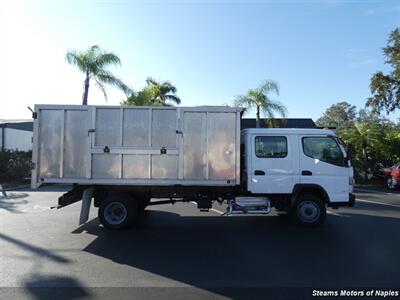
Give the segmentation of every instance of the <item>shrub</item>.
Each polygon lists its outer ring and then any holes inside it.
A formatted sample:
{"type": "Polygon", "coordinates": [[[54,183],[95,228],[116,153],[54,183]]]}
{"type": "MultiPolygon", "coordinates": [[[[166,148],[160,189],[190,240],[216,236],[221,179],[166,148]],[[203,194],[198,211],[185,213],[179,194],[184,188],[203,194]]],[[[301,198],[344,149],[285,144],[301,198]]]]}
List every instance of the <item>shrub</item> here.
{"type": "Polygon", "coordinates": [[[0,151],[0,183],[13,182],[23,182],[26,178],[30,177],[31,171],[30,171],[32,152],[30,151],[7,150],[3,151],[0,151]]]}

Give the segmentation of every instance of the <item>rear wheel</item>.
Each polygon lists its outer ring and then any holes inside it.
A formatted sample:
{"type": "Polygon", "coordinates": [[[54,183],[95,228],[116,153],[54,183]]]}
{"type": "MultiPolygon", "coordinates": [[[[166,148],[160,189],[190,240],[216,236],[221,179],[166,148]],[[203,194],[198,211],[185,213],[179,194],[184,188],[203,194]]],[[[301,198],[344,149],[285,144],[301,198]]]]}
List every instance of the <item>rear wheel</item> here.
{"type": "Polygon", "coordinates": [[[114,195],[107,198],[100,203],[98,214],[99,219],[102,225],[107,228],[112,229],[121,229],[130,227],[137,219],[138,215],[138,206],[135,200],[130,198],[128,195],[121,194],[119,195],[114,195]]]}
{"type": "Polygon", "coordinates": [[[326,217],[326,208],[325,204],[322,199],[314,195],[310,194],[305,194],[299,196],[296,200],[295,204],[292,209],[291,214],[293,219],[299,224],[304,226],[313,227],[322,224],[326,217]]]}
{"type": "Polygon", "coordinates": [[[392,176],[388,176],[386,179],[386,184],[389,189],[393,191],[394,190],[396,189],[396,181],[392,176]]]}

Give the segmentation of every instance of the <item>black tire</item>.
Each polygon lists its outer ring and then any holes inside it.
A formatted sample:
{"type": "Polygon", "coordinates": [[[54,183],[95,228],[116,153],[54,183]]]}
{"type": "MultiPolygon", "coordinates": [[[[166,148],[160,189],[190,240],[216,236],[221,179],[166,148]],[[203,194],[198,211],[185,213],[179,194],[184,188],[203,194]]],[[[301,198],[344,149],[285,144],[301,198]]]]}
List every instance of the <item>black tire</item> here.
{"type": "Polygon", "coordinates": [[[392,191],[396,190],[396,185],[394,183],[392,176],[388,176],[386,179],[386,185],[388,189],[392,191]]]}
{"type": "Polygon", "coordinates": [[[101,224],[105,227],[109,229],[122,229],[130,227],[137,220],[139,211],[138,207],[137,202],[132,199],[127,195],[123,194],[119,194],[117,195],[113,195],[107,198],[100,203],[98,213],[98,217],[101,224]]]}
{"type": "Polygon", "coordinates": [[[294,206],[292,207],[291,214],[292,217],[297,224],[308,227],[315,227],[321,225],[324,221],[326,217],[326,206],[323,200],[316,196],[311,194],[303,194],[298,197],[295,202],[294,206]]]}

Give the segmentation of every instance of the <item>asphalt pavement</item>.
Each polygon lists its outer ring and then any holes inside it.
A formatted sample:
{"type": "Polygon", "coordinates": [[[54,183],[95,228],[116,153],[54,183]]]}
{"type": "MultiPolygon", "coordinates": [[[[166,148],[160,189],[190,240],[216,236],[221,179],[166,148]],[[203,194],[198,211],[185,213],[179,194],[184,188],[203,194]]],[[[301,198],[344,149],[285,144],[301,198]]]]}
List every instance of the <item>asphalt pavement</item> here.
{"type": "Polygon", "coordinates": [[[390,192],[383,188],[363,186],[356,189],[357,202],[354,208],[330,209],[325,223],[319,228],[304,228],[294,225],[287,216],[280,216],[274,212],[267,216],[221,216],[225,208],[216,204],[210,212],[200,212],[193,203],[186,203],[148,207],[138,226],[129,230],[110,231],[99,225],[96,208],[92,207],[89,222],[82,226],[78,226],[80,202],[58,210],[49,208],[56,204],[58,198],[68,187],[52,186],[34,190],[27,189],[8,192],[7,198],[0,195],[0,285],[0,298],[50,299],[57,293],[57,298],[80,299],[98,297],[125,299],[127,294],[137,298],[167,299],[210,298],[246,298],[250,290],[265,299],[266,294],[276,292],[281,296],[286,287],[297,287],[301,295],[310,295],[300,288],[317,289],[338,288],[342,289],[359,288],[400,289],[400,192],[390,192]]]}

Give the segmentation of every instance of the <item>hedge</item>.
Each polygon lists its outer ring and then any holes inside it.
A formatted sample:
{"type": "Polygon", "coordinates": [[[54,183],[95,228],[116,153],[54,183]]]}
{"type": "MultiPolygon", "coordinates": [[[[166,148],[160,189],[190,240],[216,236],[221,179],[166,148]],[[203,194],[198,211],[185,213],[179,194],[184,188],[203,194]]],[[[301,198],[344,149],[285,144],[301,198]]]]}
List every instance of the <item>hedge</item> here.
{"type": "Polygon", "coordinates": [[[31,172],[30,168],[31,164],[32,151],[5,150],[0,152],[0,183],[17,182],[21,182],[30,177],[31,176],[31,172]]]}

